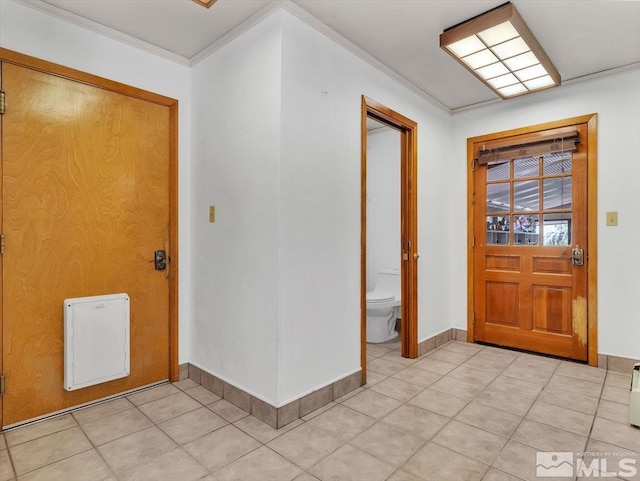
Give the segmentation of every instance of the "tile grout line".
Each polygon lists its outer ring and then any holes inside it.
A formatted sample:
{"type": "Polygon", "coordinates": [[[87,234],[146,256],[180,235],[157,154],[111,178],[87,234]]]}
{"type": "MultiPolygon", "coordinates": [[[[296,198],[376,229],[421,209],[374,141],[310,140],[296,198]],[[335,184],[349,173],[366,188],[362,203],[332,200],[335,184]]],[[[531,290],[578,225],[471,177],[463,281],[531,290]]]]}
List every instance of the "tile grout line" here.
{"type": "Polygon", "coordinates": [[[13,457],[10,450],[9,451],[9,446],[6,441],[6,436],[4,436],[4,432],[2,435],[4,439],[6,447],[7,453],[10,463],[12,470],[13,475],[15,479],[18,479],[18,477],[14,462],[13,457]]]}
{"type": "MultiPolygon", "coordinates": [[[[160,425],[154,421],[143,411],[139,407],[161,399],[165,399],[177,394],[185,392],[178,387],[179,392],[175,393],[137,405],[130,401],[127,396],[123,397],[132,405],[132,408],[105,415],[90,421],[91,422],[102,420],[111,416],[119,415],[126,411],[134,409],[151,423],[151,426],[144,427],[133,432],[127,433],[106,442],[100,445],[96,445],[91,439],[85,431],[83,425],[74,417],[74,419],[92,446],[92,449],[95,450],[100,458],[105,464],[112,475],[118,478],[118,474],[115,471],[103,456],[99,447],[115,441],[120,440],[127,436],[141,432],[154,427],[168,437],[176,446],[168,451],[160,454],[151,459],[154,459],[176,449],[180,449],[193,459],[189,453],[160,427],[160,425]]],[[[206,406],[194,399],[201,406],[191,410],[160,422],[161,423],[173,419],[187,413],[206,406]]],[[[120,474],[140,466],[150,460],[144,460],[139,463],[130,466],[123,470],[120,474]]],[[[196,460],[194,459],[196,463],[204,468],[206,472],[210,472],[196,460]]]]}
{"type": "MultiPolygon", "coordinates": [[[[76,421],[87,438],[100,458],[105,464],[114,477],[118,478],[117,474],[113,467],[109,464],[100,451],[99,446],[95,444],[84,430],[81,423],[76,420],[76,421]]],[[[129,435],[137,433],[149,428],[142,428],[136,431],[124,435],[116,438],[100,445],[102,446],[111,442],[119,440],[129,435]]],[[[133,409],[137,410],[139,413],[151,422],[154,427],[155,423],[142,411],[127,398],[129,397],[124,397],[133,405],[133,409]]],[[[112,415],[120,415],[127,410],[100,417],[94,421],[102,420],[112,415]]],[[[132,468],[142,463],[130,467],[132,468]]],[[[122,471],[123,473],[126,469],[122,471]]]]}
{"type": "MultiPolygon", "coordinates": [[[[546,387],[557,371],[560,365],[560,362],[553,371],[551,375],[531,404],[529,408],[523,415],[520,421],[509,437],[507,442],[492,464],[492,468],[493,467],[498,458],[502,453],[506,447],[509,441],[518,442],[516,443],[522,444],[531,448],[538,449],[520,441],[513,439],[513,437],[520,427],[524,422],[527,418],[527,416],[535,404],[546,387]]],[[[499,469],[496,466],[495,469],[499,469]]],[[[507,474],[512,474],[511,472],[507,474]]]]}
{"type": "MultiPolygon", "coordinates": [[[[450,417],[448,421],[430,436],[429,439],[424,440],[424,443],[406,460],[401,465],[396,468],[390,476],[401,470],[402,466],[409,462],[413,457],[417,455],[420,450],[430,442],[436,445],[455,453],[465,456],[465,455],[456,452],[445,446],[442,446],[433,439],[455,419],[455,414],[454,417],[450,417]]],[[[422,408],[418,406],[410,405],[409,401],[413,399],[423,392],[430,388],[431,384],[430,386],[424,388],[424,389],[408,400],[403,402],[401,406],[408,405],[415,407],[440,416],[447,417],[435,412],[422,408]]],[[[447,373],[441,376],[439,380],[432,383],[432,385],[449,375],[452,372],[473,357],[484,350],[484,347],[475,353],[467,358],[464,362],[459,364],[458,366],[447,373]]],[[[457,341],[449,341],[441,346],[419,357],[423,357],[427,358],[429,354],[430,355],[442,349],[449,344],[457,341]]],[[[472,402],[480,393],[479,393],[471,399],[467,400],[467,405],[472,402]]],[[[442,393],[454,397],[459,397],[452,394],[446,393],[442,393]]],[[[463,354],[455,351],[446,350],[449,352],[453,352],[459,354],[463,354]]],[[[377,420],[377,422],[384,422],[384,417],[383,419],[377,420]]],[[[486,466],[486,464],[476,460],[477,461],[486,466]]],[[[490,470],[491,465],[487,466],[490,470]]],[[[391,378],[391,376],[388,376],[387,379],[391,378]]],[[[411,366],[409,366],[404,369],[406,369],[411,366]]],[[[434,359],[438,360],[437,358],[434,359]]]]}
{"type": "MultiPolygon", "coordinates": [[[[494,379],[477,394],[470,400],[468,402],[465,406],[465,408],[470,404],[476,400],[478,396],[480,396],[497,378],[501,376],[504,372],[519,356],[516,356],[504,367],[502,369],[494,379]]],[[[496,457],[490,465],[488,465],[474,458],[470,458],[477,461],[486,466],[488,466],[481,479],[484,479],[489,470],[494,467],[495,462],[506,446],[511,437],[509,437],[505,443],[503,447],[500,452],[496,454],[496,457]]],[[[464,408],[463,408],[453,417],[436,433],[432,436],[430,440],[434,438],[441,431],[452,422],[455,418],[464,408]]],[[[469,357],[465,363],[472,358],[474,357],[485,349],[482,349],[473,355],[469,357]]],[[[434,441],[433,442],[437,445],[450,450],[450,448],[441,445],[434,441]]],[[[491,433],[485,429],[479,428],[476,426],[471,426],[486,432],[491,433]]],[[[461,453],[457,453],[464,456],[469,457],[461,453]]],[[[448,373],[445,376],[449,375],[453,370],[448,373]]],[[[461,367],[464,363],[461,363],[460,365],[461,367]]],[[[513,432],[514,432],[518,429],[516,428],[513,432]]],[[[490,434],[495,434],[494,432],[490,434]]]]}

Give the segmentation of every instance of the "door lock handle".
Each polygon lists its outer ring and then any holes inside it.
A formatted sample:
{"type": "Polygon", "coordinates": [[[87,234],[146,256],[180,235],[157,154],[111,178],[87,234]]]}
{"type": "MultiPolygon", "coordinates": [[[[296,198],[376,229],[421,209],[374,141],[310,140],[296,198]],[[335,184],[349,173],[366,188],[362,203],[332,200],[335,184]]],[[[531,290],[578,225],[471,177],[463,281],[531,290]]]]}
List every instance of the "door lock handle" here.
{"type": "Polygon", "coordinates": [[[418,253],[414,253],[413,255],[413,259],[416,260],[420,259],[419,258],[419,254],[418,253]]]}
{"type": "Polygon", "coordinates": [[[156,250],[154,253],[154,259],[148,262],[150,263],[154,263],[155,270],[161,271],[166,269],[167,258],[166,251],[164,250],[156,250]]]}
{"type": "Polygon", "coordinates": [[[572,251],[572,264],[576,266],[580,266],[584,265],[584,252],[577,244],[576,246],[572,251]]]}

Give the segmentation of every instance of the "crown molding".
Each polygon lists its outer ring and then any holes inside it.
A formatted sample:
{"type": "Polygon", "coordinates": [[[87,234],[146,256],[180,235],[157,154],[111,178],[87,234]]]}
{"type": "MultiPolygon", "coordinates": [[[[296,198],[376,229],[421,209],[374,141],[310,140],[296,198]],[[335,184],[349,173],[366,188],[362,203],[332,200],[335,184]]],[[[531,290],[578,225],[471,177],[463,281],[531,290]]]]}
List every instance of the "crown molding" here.
{"type": "Polygon", "coordinates": [[[238,37],[252,28],[274,12],[281,8],[281,0],[273,0],[251,16],[224,34],[212,43],[190,58],[188,62],[189,66],[194,66],[238,37]]]}
{"type": "MultiPolygon", "coordinates": [[[[492,106],[504,102],[517,102],[520,97],[506,100],[497,98],[456,108],[450,108],[382,62],[378,60],[315,17],[291,0],[273,0],[257,12],[223,35],[211,44],[190,58],[179,55],[140,39],[40,0],[0,0],[1,1],[11,1],[15,3],[63,20],[94,33],[100,34],[113,40],[187,67],[192,67],[250,29],[275,12],[282,9],[293,15],[312,28],[330,39],[426,101],[433,106],[451,115],[492,106]]],[[[545,95],[562,88],[622,74],[640,69],[640,61],[630,64],[601,71],[563,81],[560,87],[527,94],[524,98],[528,98],[532,95],[545,95]]]]}
{"type": "Polygon", "coordinates": [[[560,86],[550,89],[543,90],[525,95],[504,100],[497,98],[482,102],[457,108],[451,110],[452,115],[483,108],[506,102],[515,102],[519,100],[524,100],[535,96],[548,95],[561,89],[606,78],[624,74],[630,72],[640,70],[640,62],[637,62],[577,77],[562,81],[560,86]]]}
{"type": "Polygon", "coordinates": [[[25,6],[54,17],[59,18],[91,32],[100,34],[111,39],[147,52],[182,65],[189,66],[189,59],[130,35],[106,26],[99,23],[40,0],[10,0],[17,4],[25,6]]]}
{"type": "Polygon", "coordinates": [[[378,60],[312,15],[291,0],[282,0],[282,8],[328,38],[349,51],[367,63],[388,76],[432,105],[439,109],[451,115],[451,109],[428,93],[407,79],[385,64],[378,60]]]}

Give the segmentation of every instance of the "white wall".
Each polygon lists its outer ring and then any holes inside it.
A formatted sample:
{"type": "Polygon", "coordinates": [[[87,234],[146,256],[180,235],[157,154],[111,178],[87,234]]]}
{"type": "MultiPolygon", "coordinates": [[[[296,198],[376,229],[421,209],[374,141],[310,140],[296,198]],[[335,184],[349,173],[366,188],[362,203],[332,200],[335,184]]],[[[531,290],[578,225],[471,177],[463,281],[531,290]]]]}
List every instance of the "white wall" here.
{"type": "Polygon", "coordinates": [[[361,95],[365,95],[418,122],[418,161],[419,245],[421,253],[419,272],[419,339],[423,340],[450,327],[448,309],[448,263],[443,253],[448,252],[448,240],[440,227],[448,220],[443,201],[448,195],[450,116],[427,102],[289,13],[283,11],[282,96],[282,113],[280,295],[279,363],[278,402],[283,403],[360,369],[360,137],[361,95]]]}
{"type": "Polygon", "coordinates": [[[463,225],[466,215],[466,138],[474,136],[592,113],[598,113],[598,213],[598,349],[599,353],[640,359],[640,217],[637,210],[640,205],[640,191],[638,184],[640,173],[640,70],[547,91],[458,114],[453,117],[453,135],[451,145],[451,175],[449,181],[449,224],[451,243],[448,255],[450,262],[447,267],[451,272],[451,291],[448,295],[450,319],[454,327],[466,329],[466,236],[463,225]],[[606,211],[619,211],[619,227],[608,227],[604,224],[606,211]]]}
{"type": "Polygon", "coordinates": [[[190,193],[191,120],[190,107],[191,102],[190,71],[188,67],[166,60],[95,33],[70,23],[8,0],[0,0],[0,47],[15,51],[130,85],[179,100],[179,250],[180,260],[179,285],[179,363],[187,362],[189,358],[189,346],[190,292],[190,221],[189,214],[191,210],[190,193]]]}
{"type": "Polygon", "coordinates": [[[281,16],[276,13],[201,62],[193,68],[193,132],[193,261],[193,298],[190,362],[272,404],[277,401],[277,325],[279,314],[278,248],[279,232],[279,200],[281,52],[281,16]],[[208,223],[209,205],[216,206],[216,223],[208,223]]]}
{"type": "Polygon", "coordinates": [[[448,328],[447,304],[442,302],[447,290],[444,256],[447,239],[427,226],[443,225],[447,212],[430,207],[447,196],[447,153],[451,117],[423,100],[290,14],[280,10],[193,68],[193,160],[193,298],[190,362],[275,405],[281,405],[360,369],[360,131],[361,97],[363,93],[419,122],[419,178],[421,267],[419,336],[422,340],[448,328]],[[217,223],[207,223],[208,205],[216,205],[217,223]]]}
{"type": "Polygon", "coordinates": [[[400,147],[401,143],[400,132],[389,127],[384,127],[367,132],[367,274],[367,292],[375,287],[377,273],[381,270],[401,269],[401,234],[400,211],[401,207],[400,164],[400,147]]]}

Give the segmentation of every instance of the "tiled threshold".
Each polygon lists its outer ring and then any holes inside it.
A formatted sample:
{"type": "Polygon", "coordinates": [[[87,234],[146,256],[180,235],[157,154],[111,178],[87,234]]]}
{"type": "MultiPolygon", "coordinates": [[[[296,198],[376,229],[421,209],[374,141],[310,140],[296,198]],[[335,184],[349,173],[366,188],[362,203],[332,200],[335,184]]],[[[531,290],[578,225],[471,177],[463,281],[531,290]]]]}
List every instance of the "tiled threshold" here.
{"type": "MultiPolygon", "coordinates": [[[[419,344],[419,355],[422,355],[441,346],[450,341],[456,341],[467,342],[467,330],[452,328],[424,341],[419,344]]],[[[635,364],[640,363],[640,359],[634,359],[610,355],[598,354],[598,368],[628,374],[632,372],[635,364]]]]}
{"type": "MultiPolygon", "coordinates": [[[[280,407],[273,406],[189,363],[180,365],[180,379],[190,379],[243,410],[256,417],[270,426],[278,429],[348,394],[361,386],[361,370],[292,402],[280,407]]],[[[438,348],[451,341],[467,342],[467,330],[452,328],[419,343],[418,350],[420,356],[438,348]]],[[[632,372],[634,364],[640,360],[605,355],[598,355],[598,368],[627,373],[632,372]]]]}

